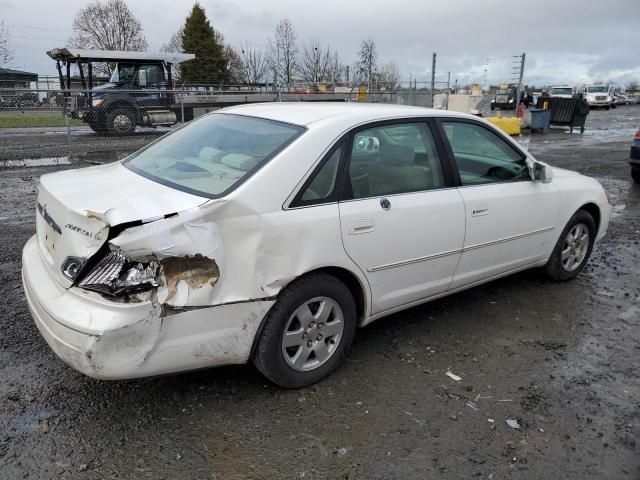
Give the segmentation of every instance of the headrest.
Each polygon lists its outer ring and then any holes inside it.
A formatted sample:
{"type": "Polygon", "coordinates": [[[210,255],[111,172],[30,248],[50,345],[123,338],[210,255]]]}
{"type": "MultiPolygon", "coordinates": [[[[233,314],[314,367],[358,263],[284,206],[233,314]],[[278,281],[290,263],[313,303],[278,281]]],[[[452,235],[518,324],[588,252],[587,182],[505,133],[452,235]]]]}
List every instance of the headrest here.
{"type": "Polygon", "coordinates": [[[229,167],[239,170],[245,171],[245,172],[250,170],[256,166],[259,160],[246,154],[238,153],[233,153],[224,156],[221,160],[221,163],[229,167]]]}
{"type": "Polygon", "coordinates": [[[213,147],[207,146],[202,148],[201,148],[199,152],[199,158],[203,160],[213,160],[217,157],[216,156],[222,151],[218,149],[213,147]]]}
{"type": "Polygon", "coordinates": [[[399,166],[409,166],[414,165],[415,159],[415,152],[410,146],[388,144],[386,145],[381,145],[379,149],[379,162],[390,165],[399,166]]]}

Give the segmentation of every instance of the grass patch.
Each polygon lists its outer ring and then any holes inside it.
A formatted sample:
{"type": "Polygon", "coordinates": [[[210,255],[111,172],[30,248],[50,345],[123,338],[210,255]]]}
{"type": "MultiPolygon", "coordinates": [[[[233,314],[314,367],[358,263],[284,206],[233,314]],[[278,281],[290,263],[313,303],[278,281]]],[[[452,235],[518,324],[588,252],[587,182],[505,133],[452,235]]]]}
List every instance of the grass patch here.
{"type": "MultiPolygon", "coordinates": [[[[55,127],[66,126],[67,123],[63,114],[59,112],[17,113],[13,112],[9,113],[0,113],[0,128],[19,128],[42,127],[55,127]]],[[[69,125],[74,126],[84,125],[84,122],[76,119],[69,119],[69,125]]]]}

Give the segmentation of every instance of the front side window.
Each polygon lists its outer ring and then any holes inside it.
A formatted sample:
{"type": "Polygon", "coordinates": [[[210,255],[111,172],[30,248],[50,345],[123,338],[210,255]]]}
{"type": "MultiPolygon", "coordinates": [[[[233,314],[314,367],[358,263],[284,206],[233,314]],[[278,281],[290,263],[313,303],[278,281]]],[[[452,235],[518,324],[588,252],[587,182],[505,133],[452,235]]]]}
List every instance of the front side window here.
{"type": "Polygon", "coordinates": [[[152,64],[148,65],[141,65],[138,70],[138,75],[134,79],[134,84],[139,86],[139,78],[140,72],[144,72],[144,76],[147,85],[157,85],[164,82],[164,72],[161,66],[152,64]]]}
{"type": "Polygon", "coordinates": [[[401,193],[421,191],[444,187],[445,183],[440,160],[430,130],[425,123],[404,123],[400,124],[385,125],[360,131],[354,135],[349,164],[350,195],[354,199],[401,193]]]}
{"type": "Polygon", "coordinates": [[[118,63],[115,68],[110,79],[110,83],[116,83],[122,85],[131,83],[133,79],[135,71],[135,65],[131,64],[122,63],[118,63]]]}
{"type": "Polygon", "coordinates": [[[217,197],[234,188],[248,178],[260,167],[304,132],[302,127],[264,119],[226,114],[211,114],[200,118],[179,129],[131,157],[124,163],[126,167],[154,181],[201,196],[217,197]]]}
{"type": "Polygon", "coordinates": [[[504,140],[484,126],[471,123],[450,121],[443,121],[442,125],[458,167],[462,185],[472,185],[492,182],[526,180],[530,178],[525,158],[504,140]]]}

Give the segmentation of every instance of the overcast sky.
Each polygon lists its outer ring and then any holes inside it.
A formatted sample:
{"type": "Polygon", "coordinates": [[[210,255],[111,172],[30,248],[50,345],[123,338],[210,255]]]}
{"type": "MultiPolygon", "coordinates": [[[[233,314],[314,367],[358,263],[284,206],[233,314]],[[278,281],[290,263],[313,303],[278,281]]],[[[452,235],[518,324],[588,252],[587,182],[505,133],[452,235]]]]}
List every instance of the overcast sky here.
{"type": "MultiPolygon", "coordinates": [[[[432,52],[436,52],[438,80],[446,80],[447,72],[461,84],[486,81],[492,83],[507,82],[511,77],[512,57],[526,51],[525,83],[541,86],[556,83],[582,84],[596,80],[610,80],[623,86],[631,80],[640,81],[640,0],[539,0],[532,2],[513,0],[384,0],[327,0],[308,2],[297,0],[258,0],[226,1],[201,0],[213,27],[223,33],[227,42],[235,46],[247,41],[254,47],[265,47],[279,19],[289,18],[297,32],[300,44],[316,39],[337,49],[345,63],[355,62],[360,43],[364,38],[373,37],[378,50],[378,65],[393,61],[398,65],[403,79],[427,80],[430,76],[432,52]]],[[[10,66],[42,74],[55,74],[54,64],[44,53],[48,49],[65,45],[71,33],[72,20],[76,12],[86,4],[86,0],[41,1],[33,0],[0,0],[0,16],[10,31],[16,55],[10,66]]],[[[141,22],[151,51],[158,50],[181,25],[191,9],[192,2],[180,0],[128,0],[129,7],[141,22]]]]}

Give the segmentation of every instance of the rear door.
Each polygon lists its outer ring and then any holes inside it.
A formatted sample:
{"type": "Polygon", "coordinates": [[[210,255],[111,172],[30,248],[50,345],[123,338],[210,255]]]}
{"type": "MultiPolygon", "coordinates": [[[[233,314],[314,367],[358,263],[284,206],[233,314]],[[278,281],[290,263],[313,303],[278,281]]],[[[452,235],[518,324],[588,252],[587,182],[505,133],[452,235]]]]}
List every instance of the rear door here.
{"type": "Polygon", "coordinates": [[[532,181],[529,176],[525,155],[490,127],[472,120],[456,119],[443,119],[439,121],[443,138],[447,140],[449,152],[458,171],[460,184],[458,190],[463,200],[466,214],[466,232],[462,256],[451,286],[452,289],[532,264],[543,259],[557,237],[556,225],[559,209],[559,194],[554,184],[532,181]]]}
{"type": "Polygon", "coordinates": [[[447,291],[461,254],[464,236],[464,205],[453,183],[451,167],[442,161],[446,154],[440,145],[438,149],[428,121],[408,120],[371,124],[351,134],[347,149],[346,167],[339,207],[343,243],[347,253],[367,276],[372,292],[372,314],[378,313],[447,291]]]}

